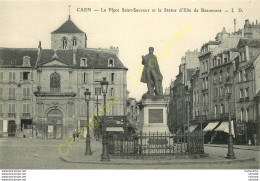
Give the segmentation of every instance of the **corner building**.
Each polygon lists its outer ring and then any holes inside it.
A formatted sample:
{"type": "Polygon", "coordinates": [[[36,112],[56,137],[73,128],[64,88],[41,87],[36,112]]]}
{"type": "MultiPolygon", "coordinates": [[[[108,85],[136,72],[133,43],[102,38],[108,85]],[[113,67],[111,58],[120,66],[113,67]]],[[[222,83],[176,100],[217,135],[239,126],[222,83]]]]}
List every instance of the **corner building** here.
{"type": "Polygon", "coordinates": [[[69,15],[69,19],[56,30],[51,33],[51,49],[43,49],[40,42],[37,49],[28,49],[22,48],[18,49],[1,48],[0,51],[0,95],[1,99],[0,106],[0,135],[4,137],[10,136],[23,137],[34,137],[46,139],[59,139],[73,135],[73,131],[83,130],[87,119],[87,106],[84,94],[85,90],[89,89],[91,96],[89,104],[89,116],[90,122],[94,122],[93,117],[100,112],[101,117],[103,114],[103,96],[100,83],[105,76],[109,83],[106,103],[112,104],[112,109],[106,113],[110,116],[122,116],[126,115],[126,77],[127,69],[122,63],[118,57],[118,48],[110,47],[110,49],[100,49],[87,48],[87,38],[86,33],[79,29],[73,22],[69,15]],[[115,102],[115,97],[119,97],[119,101],[115,102]]]}

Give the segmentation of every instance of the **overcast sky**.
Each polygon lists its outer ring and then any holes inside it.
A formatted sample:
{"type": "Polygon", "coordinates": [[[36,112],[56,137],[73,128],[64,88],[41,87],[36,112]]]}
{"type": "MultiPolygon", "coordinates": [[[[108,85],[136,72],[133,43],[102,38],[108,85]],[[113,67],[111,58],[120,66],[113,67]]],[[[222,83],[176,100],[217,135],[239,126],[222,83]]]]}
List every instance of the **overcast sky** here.
{"type": "Polygon", "coordinates": [[[56,29],[68,19],[68,5],[71,5],[71,18],[77,26],[88,35],[88,48],[108,48],[112,46],[119,48],[119,57],[123,63],[128,69],[127,87],[130,92],[130,96],[139,99],[143,93],[147,91],[146,85],[140,82],[140,75],[138,75],[137,67],[141,65],[141,56],[147,54],[149,46],[153,46],[156,51],[160,51],[172,37],[177,37],[176,34],[188,24],[191,26],[190,31],[186,33],[178,43],[169,52],[169,56],[166,58],[157,54],[161,71],[164,77],[163,82],[163,88],[168,87],[171,81],[177,75],[181,57],[189,50],[201,49],[202,44],[210,40],[214,40],[216,33],[221,31],[224,26],[228,32],[234,32],[234,18],[237,18],[237,29],[243,27],[245,19],[252,21],[260,20],[260,3],[256,1],[227,2],[223,1],[217,3],[211,2],[199,2],[195,1],[183,2],[159,2],[154,1],[149,3],[144,1],[134,2],[107,2],[101,1],[93,2],[89,1],[79,2],[60,1],[38,2],[6,2],[0,1],[0,47],[35,48],[38,46],[38,41],[41,41],[44,49],[50,48],[51,44],[51,38],[50,33],[56,29]],[[161,8],[176,9],[178,12],[164,12],[132,13],[122,12],[122,8],[155,9],[161,8]],[[219,13],[194,12],[188,13],[179,12],[179,8],[191,8],[192,12],[196,8],[200,10],[201,8],[208,9],[221,9],[223,12],[219,13]],[[102,8],[119,8],[121,12],[117,13],[112,13],[108,12],[104,13],[94,11],[92,10],[102,8]],[[92,8],[91,12],[78,12],[76,8],[92,8]],[[243,13],[237,13],[237,8],[242,8],[243,13]],[[230,13],[232,7],[236,12],[230,13]],[[132,77],[132,82],[129,78],[132,77]],[[224,12],[226,10],[230,12],[224,12]]]}

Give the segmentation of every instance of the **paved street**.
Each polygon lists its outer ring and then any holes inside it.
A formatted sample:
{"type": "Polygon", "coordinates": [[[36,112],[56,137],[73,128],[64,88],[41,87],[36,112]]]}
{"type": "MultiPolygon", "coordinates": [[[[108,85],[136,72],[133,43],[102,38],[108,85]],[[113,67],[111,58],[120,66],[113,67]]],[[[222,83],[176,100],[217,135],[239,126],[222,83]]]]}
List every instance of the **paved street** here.
{"type": "Polygon", "coordinates": [[[248,147],[244,146],[245,149],[235,149],[235,152],[237,159],[256,158],[258,161],[246,161],[231,163],[226,163],[221,161],[226,161],[225,157],[228,149],[224,147],[217,147],[213,145],[205,145],[205,152],[209,154],[209,158],[195,159],[180,159],[175,162],[173,160],[170,165],[169,160],[162,159],[158,160],[144,160],[122,159],[114,159],[108,164],[103,164],[100,162],[101,142],[92,141],[91,147],[92,145],[93,156],[90,158],[84,156],[85,144],[83,140],[72,144],[72,148],[66,157],[83,159],[83,163],[68,163],[61,159],[61,156],[58,150],[58,146],[63,143],[66,143],[65,140],[43,140],[21,139],[0,139],[0,168],[3,169],[72,169],[255,169],[259,168],[259,158],[260,150],[247,150],[254,146],[248,147]],[[89,160],[87,159],[96,161],[92,164],[84,163],[84,160],[89,160]],[[220,162],[215,162],[220,160],[220,162]]]}

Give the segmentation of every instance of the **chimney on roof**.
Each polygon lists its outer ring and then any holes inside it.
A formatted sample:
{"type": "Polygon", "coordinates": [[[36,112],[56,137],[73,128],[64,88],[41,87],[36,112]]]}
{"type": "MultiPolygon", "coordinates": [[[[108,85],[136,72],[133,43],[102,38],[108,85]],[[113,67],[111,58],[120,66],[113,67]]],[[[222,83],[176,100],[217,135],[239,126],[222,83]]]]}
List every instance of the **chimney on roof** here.
{"type": "Polygon", "coordinates": [[[234,32],[236,32],[236,19],[234,19],[234,32]]]}
{"type": "Polygon", "coordinates": [[[245,20],[245,25],[249,25],[249,20],[247,20],[249,19],[245,20]]]}
{"type": "Polygon", "coordinates": [[[41,46],[41,41],[39,41],[38,50],[38,55],[39,55],[42,49],[41,46]]]}

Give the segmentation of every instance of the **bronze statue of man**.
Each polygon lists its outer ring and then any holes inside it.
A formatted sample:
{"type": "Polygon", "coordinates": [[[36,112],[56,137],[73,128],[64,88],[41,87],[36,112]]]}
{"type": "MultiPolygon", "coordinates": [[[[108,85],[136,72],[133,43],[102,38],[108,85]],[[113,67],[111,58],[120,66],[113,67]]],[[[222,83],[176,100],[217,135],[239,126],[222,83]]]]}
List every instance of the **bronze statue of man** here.
{"type": "Polygon", "coordinates": [[[157,57],[153,54],[154,50],[154,48],[153,47],[149,47],[149,54],[142,56],[142,64],[144,65],[141,78],[141,82],[146,83],[147,83],[148,93],[148,95],[152,95],[150,96],[157,95],[162,95],[162,81],[163,77],[160,71],[159,65],[157,59],[157,57]]]}

